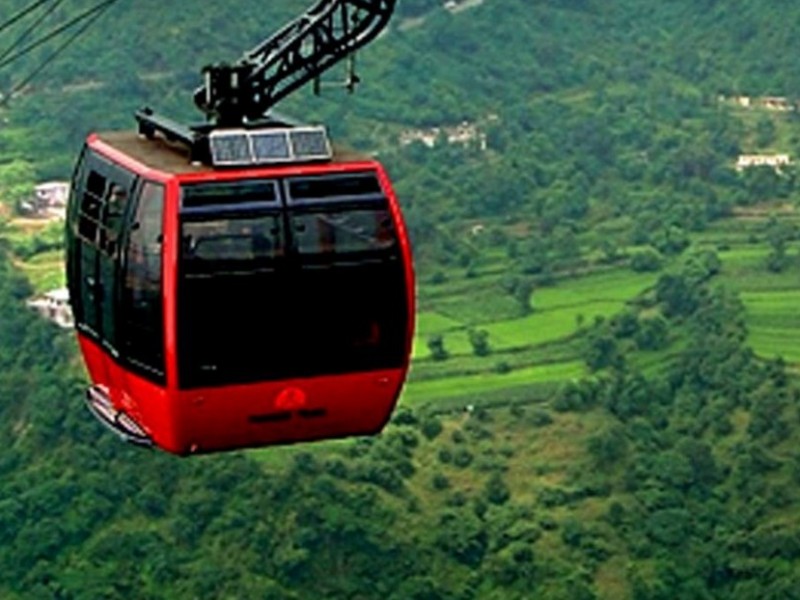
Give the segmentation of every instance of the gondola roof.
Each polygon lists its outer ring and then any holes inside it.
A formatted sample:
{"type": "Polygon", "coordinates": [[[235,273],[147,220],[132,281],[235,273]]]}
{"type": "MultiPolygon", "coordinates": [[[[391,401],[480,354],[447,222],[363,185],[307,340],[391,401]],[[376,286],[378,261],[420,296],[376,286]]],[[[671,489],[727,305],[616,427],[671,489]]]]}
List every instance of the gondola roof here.
{"type": "MultiPolygon", "coordinates": [[[[210,165],[191,161],[189,149],[181,143],[170,141],[160,136],[149,139],[133,130],[127,131],[104,132],[96,134],[96,139],[112,148],[149,168],[165,173],[177,175],[209,173],[230,170],[230,168],[214,167],[210,165]]],[[[362,161],[373,161],[372,157],[343,148],[334,146],[332,159],[326,164],[347,163],[362,161]]],[[[264,168],[262,166],[250,168],[264,168]]],[[[296,166],[295,162],[290,166],[296,166]]],[[[271,165],[275,167],[280,165],[271,165]]]]}

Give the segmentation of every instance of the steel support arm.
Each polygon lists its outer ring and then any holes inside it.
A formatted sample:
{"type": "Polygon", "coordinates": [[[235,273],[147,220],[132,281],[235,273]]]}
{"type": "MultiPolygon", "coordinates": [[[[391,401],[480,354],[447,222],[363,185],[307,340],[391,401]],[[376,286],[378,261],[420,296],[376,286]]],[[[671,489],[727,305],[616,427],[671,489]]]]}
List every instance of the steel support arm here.
{"type": "Polygon", "coordinates": [[[205,85],[195,91],[195,102],[210,120],[221,126],[236,126],[262,119],[274,105],[300,87],[314,80],[331,67],[374,39],[387,25],[397,0],[320,0],[300,17],[287,25],[270,38],[244,55],[238,63],[233,65],[222,64],[209,66],[204,69],[205,85]]]}

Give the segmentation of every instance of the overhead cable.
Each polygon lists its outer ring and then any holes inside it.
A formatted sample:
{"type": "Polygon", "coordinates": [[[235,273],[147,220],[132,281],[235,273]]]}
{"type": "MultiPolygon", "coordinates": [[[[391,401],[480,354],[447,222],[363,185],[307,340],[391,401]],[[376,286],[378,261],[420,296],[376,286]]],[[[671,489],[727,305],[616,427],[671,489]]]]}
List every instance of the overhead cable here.
{"type": "Polygon", "coordinates": [[[15,24],[41,5],[49,1],[50,0],[37,0],[8,19],[0,25],[0,32],[15,24]]]}
{"type": "MultiPolygon", "coordinates": [[[[119,0],[106,0],[90,8],[56,28],[52,30],[42,37],[30,43],[0,62],[0,68],[4,67],[25,55],[29,53],[33,50],[68,30],[84,19],[91,19],[89,23],[94,22],[93,15],[99,15],[119,0]]],[[[79,31],[81,32],[85,31],[86,27],[81,27],[79,31]]]]}
{"type": "Polygon", "coordinates": [[[11,98],[26,86],[45,69],[96,21],[112,5],[119,0],[105,0],[80,14],[61,26],[51,31],[44,37],[30,44],[12,56],[0,61],[0,69],[14,60],[46,42],[63,33],[82,21],[85,21],[60,45],[52,52],[27,76],[15,85],[13,89],[7,94],[0,93],[0,107],[7,105],[11,98]]]}
{"type": "Polygon", "coordinates": [[[36,30],[47,17],[52,14],[55,9],[64,1],[62,0],[55,0],[47,9],[32,22],[2,54],[0,54],[0,63],[7,57],[28,38],[32,32],[36,30]]]}

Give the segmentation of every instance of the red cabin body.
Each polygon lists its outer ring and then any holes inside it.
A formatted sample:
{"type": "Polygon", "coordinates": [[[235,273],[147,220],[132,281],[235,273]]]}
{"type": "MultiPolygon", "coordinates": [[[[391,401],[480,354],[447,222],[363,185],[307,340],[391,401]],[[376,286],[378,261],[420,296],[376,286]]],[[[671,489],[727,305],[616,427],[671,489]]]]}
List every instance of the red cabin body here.
{"type": "Polygon", "coordinates": [[[133,441],[152,443],[171,453],[185,454],[376,433],[385,425],[397,400],[408,369],[413,330],[414,286],[410,246],[398,204],[385,170],[374,160],[338,154],[329,162],[222,169],[190,164],[184,150],[159,138],[149,140],[132,133],[90,135],[76,170],[68,215],[67,272],[80,345],[92,383],[88,399],[98,417],[133,441]]]}

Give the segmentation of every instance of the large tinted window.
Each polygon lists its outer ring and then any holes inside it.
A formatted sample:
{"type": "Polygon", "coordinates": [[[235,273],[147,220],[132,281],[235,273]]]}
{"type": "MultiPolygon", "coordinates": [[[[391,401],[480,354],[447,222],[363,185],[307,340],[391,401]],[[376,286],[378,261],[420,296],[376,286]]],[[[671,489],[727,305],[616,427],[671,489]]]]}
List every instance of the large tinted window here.
{"type": "Polygon", "coordinates": [[[77,326],[85,334],[98,341],[115,359],[154,381],[164,382],[164,361],[161,244],[164,191],[162,186],[148,182],[140,183],[134,174],[86,148],[75,171],[68,215],[67,240],[67,272],[70,295],[77,326]]]}
{"type": "Polygon", "coordinates": [[[184,192],[179,297],[179,368],[182,388],[400,367],[405,361],[405,338],[408,322],[404,271],[388,204],[373,174],[366,174],[347,184],[341,176],[333,177],[329,188],[324,177],[281,181],[275,202],[231,211],[236,202],[204,203],[202,212],[187,204],[184,192]]]}
{"type": "Polygon", "coordinates": [[[155,183],[143,182],[131,214],[131,218],[125,253],[125,265],[121,299],[123,322],[123,355],[133,367],[137,368],[152,379],[162,380],[164,375],[164,334],[163,311],[162,240],[164,197],[164,187],[155,183]]]}
{"type": "Polygon", "coordinates": [[[68,274],[71,297],[77,325],[83,332],[94,337],[116,356],[119,348],[118,305],[120,262],[120,239],[125,230],[124,223],[130,193],[134,186],[135,176],[90,151],[85,151],[76,170],[69,210],[68,237],[68,274]]]}

